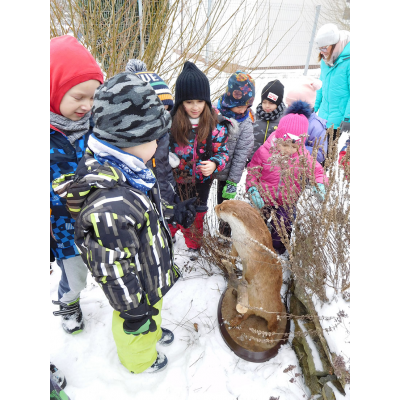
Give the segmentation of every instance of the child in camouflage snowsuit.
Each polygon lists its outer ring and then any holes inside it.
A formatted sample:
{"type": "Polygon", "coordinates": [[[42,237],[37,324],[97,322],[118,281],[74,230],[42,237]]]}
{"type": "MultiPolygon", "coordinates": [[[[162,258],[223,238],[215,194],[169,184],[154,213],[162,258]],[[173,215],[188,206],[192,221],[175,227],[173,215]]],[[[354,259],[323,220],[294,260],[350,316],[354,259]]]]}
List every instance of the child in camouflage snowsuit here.
{"type": "Polygon", "coordinates": [[[103,290],[113,308],[112,331],[121,363],[131,372],[135,373],[159,371],[167,366],[167,358],[156,350],[156,342],[167,345],[174,341],[172,332],[161,327],[161,311],[163,298],[181,275],[174,263],[172,240],[166,220],[175,220],[187,228],[194,220],[193,198],[174,207],[161,204],[160,191],[155,176],[145,165],[155,152],[157,139],[168,131],[171,119],[152,87],[134,74],[123,72],[106,81],[96,92],[92,112],[94,123],[93,133],[89,138],[87,151],[78,166],[74,179],[67,181],[60,179],[53,184],[56,192],[67,198],[67,207],[76,220],[75,241],[88,268],[103,290]]]}

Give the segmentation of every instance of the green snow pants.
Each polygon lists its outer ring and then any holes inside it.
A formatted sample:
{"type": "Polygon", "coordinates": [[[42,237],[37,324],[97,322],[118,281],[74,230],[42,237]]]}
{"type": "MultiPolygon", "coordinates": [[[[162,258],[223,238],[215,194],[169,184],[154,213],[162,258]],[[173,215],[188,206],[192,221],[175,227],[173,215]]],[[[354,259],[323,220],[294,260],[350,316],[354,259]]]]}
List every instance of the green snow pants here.
{"type": "Polygon", "coordinates": [[[126,334],[123,329],[123,325],[124,319],[120,317],[120,312],[113,310],[112,330],[117,349],[118,355],[121,362],[128,370],[137,374],[143,372],[153,364],[157,358],[156,343],[160,340],[162,335],[161,326],[161,311],[163,300],[163,298],[153,306],[159,310],[159,314],[153,317],[158,329],[154,332],[150,332],[144,335],[143,334],[137,335],[126,334]]]}

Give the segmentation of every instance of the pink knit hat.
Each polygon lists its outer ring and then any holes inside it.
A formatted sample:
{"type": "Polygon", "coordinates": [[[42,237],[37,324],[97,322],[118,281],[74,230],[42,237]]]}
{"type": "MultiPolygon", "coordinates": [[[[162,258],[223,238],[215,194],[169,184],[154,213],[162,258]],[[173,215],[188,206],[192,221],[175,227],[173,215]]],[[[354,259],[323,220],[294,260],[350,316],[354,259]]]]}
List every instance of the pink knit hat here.
{"type": "Polygon", "coordinates": [[[310,78],[312,77],[304,78],[303,82],[298,85],[287,93],[285,101],[289,107],[294,101],[300,100],[309,103],[313,108],[316,100],[316,91],[322,87],[322,81],[318,79],[310,78]]]}
{"type": "Polygon", "coordinates": [[[293,140],[296,142],[305,144],[305,141],[309,124],[308,119],[311,115],[311,109],[309,104],[305,102],[301,101],[295,101],[291,106],[287,108],[286,115],[282,117],[279,123],[278,127],[275,132],[275,139],[282,139],[285,141],[289,140],[293,140]],[[305,135],[302,139],[299,135],[304,135],[305,135]]]}

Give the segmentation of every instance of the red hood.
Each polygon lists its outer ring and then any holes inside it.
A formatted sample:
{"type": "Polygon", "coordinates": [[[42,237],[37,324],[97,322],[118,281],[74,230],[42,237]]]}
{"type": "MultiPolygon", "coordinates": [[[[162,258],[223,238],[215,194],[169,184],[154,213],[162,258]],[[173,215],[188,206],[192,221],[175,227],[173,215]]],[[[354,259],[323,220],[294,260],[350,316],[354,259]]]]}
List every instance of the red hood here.
{"type": "Polygon", "coordinates": [[[50,111],[60,115],[59,107],[62,99],[66,92],[76,85],[89,80],[96,80],[103,84],[103,75],[101,70],[94,58],[86,48],[77,41],[77,39],[69,35],[64,35],[50,40],[50,111]]]}

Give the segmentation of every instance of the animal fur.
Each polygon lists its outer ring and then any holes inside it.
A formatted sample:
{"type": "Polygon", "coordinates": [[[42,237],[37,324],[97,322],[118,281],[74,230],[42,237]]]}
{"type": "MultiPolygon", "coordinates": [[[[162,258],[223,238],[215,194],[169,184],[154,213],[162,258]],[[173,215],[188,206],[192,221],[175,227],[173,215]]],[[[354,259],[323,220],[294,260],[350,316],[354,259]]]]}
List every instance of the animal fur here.
{"type": "Polygon", "coordinates": [[[243,285],[247,287],[248,302],[250,307],[244,315],[239,314],[229,322],[233,326],[238,325],[253,314],[263,318],[268,322],[268,332],[276,332],[278,324],[277,314],[284,312],[280,294],[282,283],[282,270],[279,261],[263,248],[247,238],[251,237],[274,252],[271,235],[263,219],[256,210],[244,201],[232,200],[227,200],[216,206],[215,210],[218,217],[228,223],[231,228],[233,241],[231,255],[235,256],[239,255],[242,261],[243,269],[243,276],[242,281],[232,279],[233,273],[228,268],[230,285],[243,291],[243,285]],[[256,310],[250,309],[254,307],[259,308],[256,310]]]}

